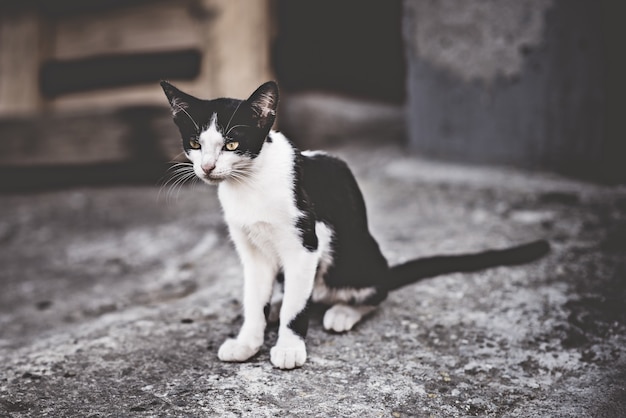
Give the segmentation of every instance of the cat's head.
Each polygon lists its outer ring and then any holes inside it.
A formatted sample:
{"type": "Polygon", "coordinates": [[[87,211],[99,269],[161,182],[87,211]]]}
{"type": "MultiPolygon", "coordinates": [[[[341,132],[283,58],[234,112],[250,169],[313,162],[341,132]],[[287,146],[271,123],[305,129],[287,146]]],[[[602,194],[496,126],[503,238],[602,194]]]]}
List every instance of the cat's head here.
{"type": "Polygon", "coordinates": [[[193,165],[194,172],[200,179],[212,185],[227,180],[240,180],[250,175],[255,159],[259,154],[275,120],[278,101],[278,86],[273,80],[263,84],[245,100],[222,98],[211,100],[203,100],[182,92],[168,82],[162,81],[161,85],[170,103],[174,120],[181,134],[184,152],[193,165]]]}

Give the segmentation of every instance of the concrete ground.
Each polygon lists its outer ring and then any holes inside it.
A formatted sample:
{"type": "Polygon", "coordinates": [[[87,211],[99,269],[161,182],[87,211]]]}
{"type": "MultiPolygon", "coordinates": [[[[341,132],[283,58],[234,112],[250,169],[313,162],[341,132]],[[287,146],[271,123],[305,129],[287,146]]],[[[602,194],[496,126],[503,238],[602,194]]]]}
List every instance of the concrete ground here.
{"type": "Polygon", "coordinates": [[[322,331],[319,311],[313,318],[308,339],[309,360],[303,368],[286,372],[271,368],[269,349],[276,336],[275,329],[268,330],[266,346],[249,363],[229,364],[217,361],[216,349],[241,324],[241,270],[222,221],[214,189],[201,185],[159,190],[158,186],[88,188],[0,196],[0,416],[78,416],[82,417],[127,416],[289,416],[352,417],[388,416],[625,417],[626,409],[626,189],[583,183],[545,174],[440,163],[408,157],[397,147],[367,148],[342,147],[336,151],[352,165],[367,200],[371,227],[392,264],[419,256],[502,247],[542,237],[551,240],[553,250],[548,257],[526,266],[498,268],[472,274],[452,274],[430,279],[392,293],[375,314],[347,335],[333,335],[322,331]]]}

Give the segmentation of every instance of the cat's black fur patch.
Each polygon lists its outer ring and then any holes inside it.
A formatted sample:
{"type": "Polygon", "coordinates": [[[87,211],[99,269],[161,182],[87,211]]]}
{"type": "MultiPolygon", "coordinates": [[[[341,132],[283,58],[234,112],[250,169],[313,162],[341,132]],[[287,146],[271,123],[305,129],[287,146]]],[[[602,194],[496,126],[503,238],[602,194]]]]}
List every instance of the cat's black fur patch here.
{"type": "Polygon", "coordinates": [[[310,214],[306,214],[297,219],[296,226],[300,232],[301,239],[303,247],[309,251],[316,251],[318,247],[318,238],[315,232],[315,218],[310,214]]]}
{"type": "Polygon", "coordinates": [[[318,238],[315,231],[316,222],[317,218],[315,212],[315,208],[308,195],[303,183],[303,165],[302,161],[304,157],[299,151],[294,148],[295,153],[294,164],[294,193],[296,206],[302,214],[297,221],[296,226],[299,231],[303,247],[310,251],[315,251],[318,247],[318,238]]]}
{"type": "Polygon", "coordinates": [[[367,305],[377,305],[385,299],[389,291],[425,278],[458,271],[474,271],[500,265],[509,265],[525,263],[540,258],[549,252],[549,244],[542,240],[502,250],[495,250],[472,254],[453,256],[441,256],[414,260],[401,265],[390,268],[376,241],[369,231],[365,203],[355,178],[346,163],[339,159],[322,153],[314,153],[309,156],[305,153],[296,158],[298,179],[295,196],[299,208],[304,212],[308,206],[316,221],[326,223],[333,231],[332,242],[333,263],[328,269],[324,279],[327,287],[337,289],[354,289],[373,288],[375,292],[364,300],[354,302],[367,305]]]}
{"type": "Polygon", "coordinates": [[[307,335],[309,323],[309,312],[311,308],[311,303],[309,299],[304,309],[300,312],[292,319],[288,325],[288,328],[292,330],[296,335],[304,339],[307,335]]]}
{"type": "MultiPolygon", "coordinates": [[[[388,269],[388,264],[377,243],[368,231],[366,208],[361,192],[352,173],[345,162],[333,157],[321,153],[308,156],[304,154],[297,160],[301,177],[299,184],[301,191],[296,190],[296,197],[306,196],[316,220],[326,223],[333,231],[332,245],[333,263],[328,270],[325,279],[326,284],[333,288],[362,288],[375,286],[385,279],[388,269]]],[[[299,205],[304,204],[299,200],[299,205]]]]}

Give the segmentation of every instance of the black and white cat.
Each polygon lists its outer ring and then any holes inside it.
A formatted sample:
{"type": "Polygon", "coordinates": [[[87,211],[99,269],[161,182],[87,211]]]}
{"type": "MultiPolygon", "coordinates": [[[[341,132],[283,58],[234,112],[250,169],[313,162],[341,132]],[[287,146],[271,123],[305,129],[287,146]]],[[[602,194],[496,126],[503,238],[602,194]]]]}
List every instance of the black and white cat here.
{"type": "Polygon", "coordinates": [[[369,232],[364,200],[354,177],[345,162],[321,152],[301,152],[282,134],[271,129],[276,117],[278,101],[278,85],[271,81],[262,85],[246,100],[225,98],[202,100],[182,92],[167,82],[161,84],[171,106],[174,120],[181,133],[185,154],[192,163],[195,175],[207,183],[218,185],[218,194],[229,231],[243,265],[244,279],[244,322],[236,338],[226,340],[219,349],[218,356],[221,361],[242,362],[254,356],[262,346],[270,301],[278,281],[283,284],[283,300],[280,309],[278,339],[270,354],[272,364],[282,370],[303,366],[307,357],[305,343],[309,307],[312,302],[330,305],[323,318],[324,329],[335,332],[348,331],[383,300],[389,291],[423,278],[456,271],[473,271],[493,266],[529,262],[544,255],[550,247],[544,240],[512,248],[467,255],[434,257],[416,260],[390,268],[376,241],[369,232]]]}

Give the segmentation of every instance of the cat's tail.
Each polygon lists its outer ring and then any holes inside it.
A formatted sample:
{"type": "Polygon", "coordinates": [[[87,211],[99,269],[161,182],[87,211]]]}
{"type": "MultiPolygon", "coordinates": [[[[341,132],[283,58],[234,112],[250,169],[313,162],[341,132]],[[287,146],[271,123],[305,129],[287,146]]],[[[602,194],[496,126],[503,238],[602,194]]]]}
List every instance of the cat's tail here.
{"type": "Polygon", "coordinates": [[[391,291],[420,280],[444,274],[456,272],[472,272],[492,267],[524,264],[541,258],[550,251],[550,244],[545,240],[538,240],[529,243],[504,249],[492,250],[472,254],[435,256],[413,260],[390,268],[390,275],[386,283],[387,290],[391,291]]]}

